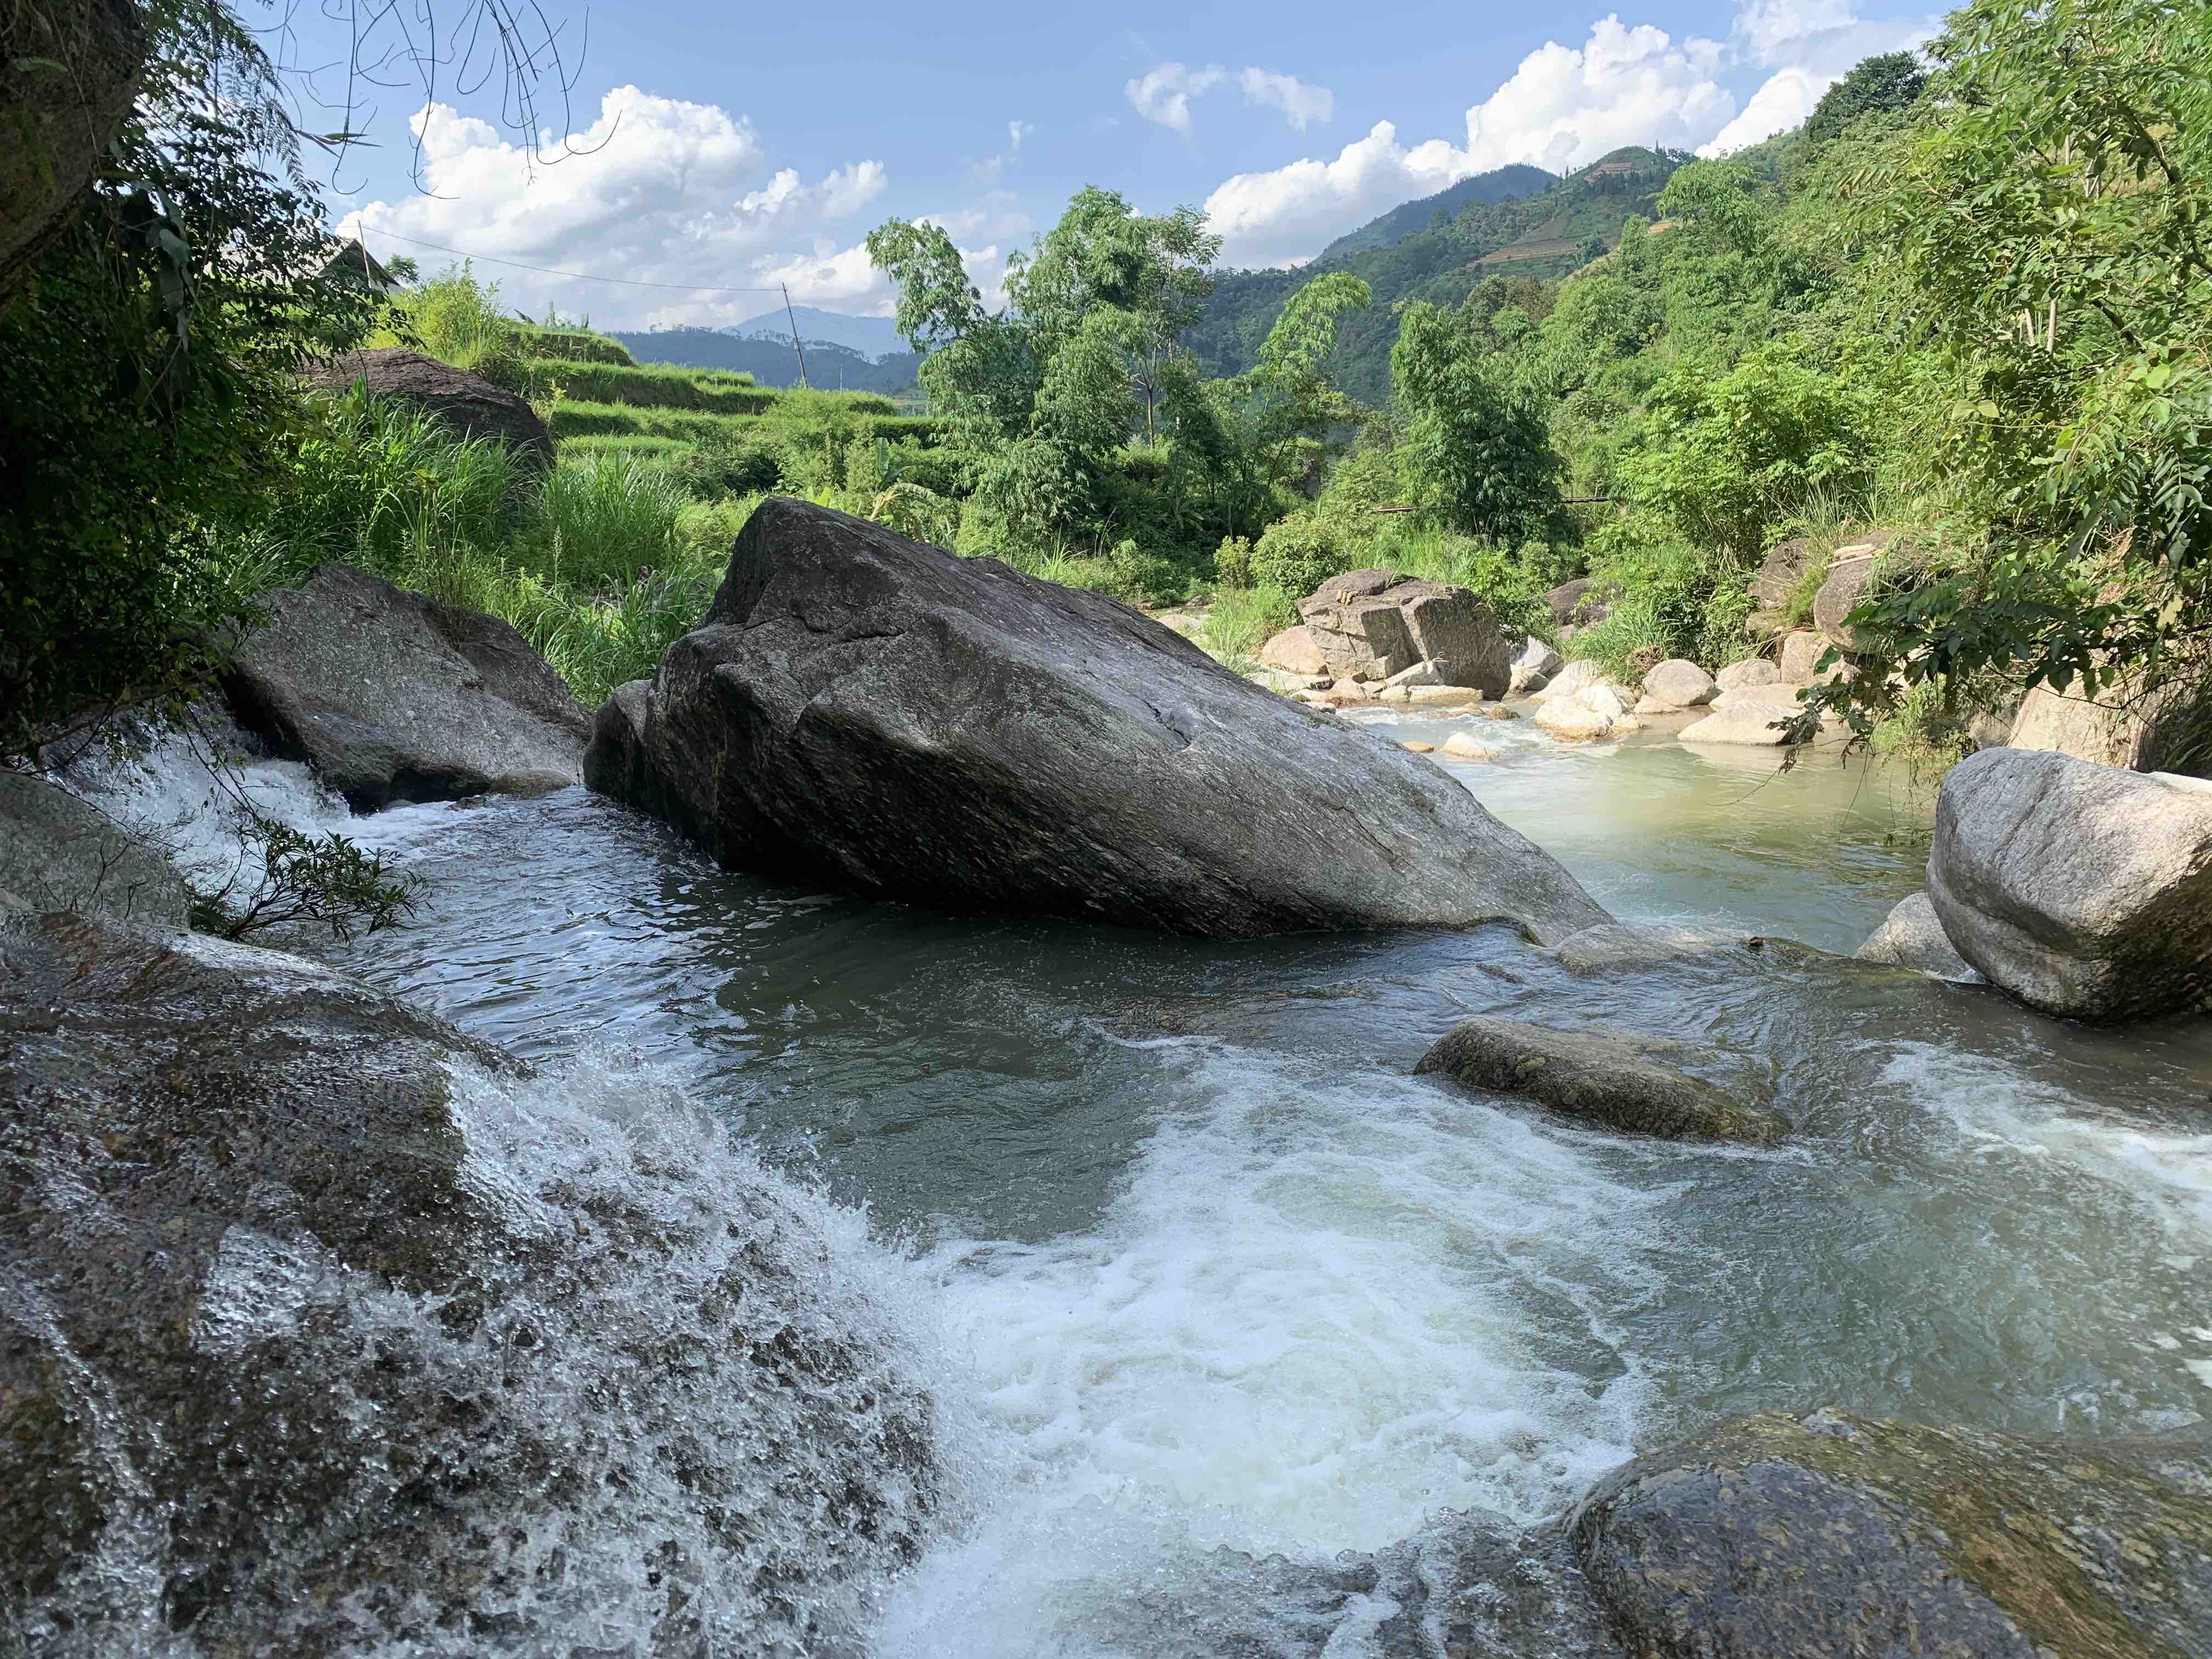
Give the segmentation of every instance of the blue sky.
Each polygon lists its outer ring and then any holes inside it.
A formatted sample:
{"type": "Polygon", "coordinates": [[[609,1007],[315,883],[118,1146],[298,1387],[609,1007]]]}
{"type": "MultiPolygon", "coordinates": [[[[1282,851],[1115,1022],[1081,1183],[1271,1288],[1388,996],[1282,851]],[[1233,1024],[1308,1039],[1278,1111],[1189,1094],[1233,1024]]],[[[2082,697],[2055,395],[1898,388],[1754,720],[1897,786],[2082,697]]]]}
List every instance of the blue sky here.
{"type": "MultiPolygon", "coordinates": [[[[470,96],[449,69],[430,101],[418,83],[376,89],[372,150],[356,150],[332,187],[333,210],[380,254],[412,252],[433,270],[449,258],[402,237],[515,262],[668,285],[648,289],[563,280],[485,264],[510,301],[538,313],[550,303],[609,327],[732,322],[763,310],[765,295],[709,290],[789,283],[794,298],[849,313],[882,313],[891,297],[860,246],[867,229],[891,216],[934,219],[951,230],[987,293],[1001,280],[1006,255],[1051,222],[1069,194],[1086,183],[1117,189],[1145,210],[1205,204],[1234,264],[1292,264],[1378,212],[1510,161],[1571,167],[1627,142],[1723,150],[1799,121],[1825,86],[1861,57],[1926,38],[1935,18],[1862,0],[1670,0],[1614,12],[1416,4],[1224,3],[1119,13],[983,0],[955,11],[869,3],[780,7],[734,15],[690,0],[616,0],[592,9],[544,0],[572,42],[589,21],[569,124],[589,151],[532,165],[488,89],[470,96]],[[410,130],[422,133],[427,194],[409,180],[410,130]]],[[[319,15],[302,21],[290,55],[302,64],[343,58],[319,15]]],[[[547,96],[540,117],[559,127],[559,100],[547,96]]]]}

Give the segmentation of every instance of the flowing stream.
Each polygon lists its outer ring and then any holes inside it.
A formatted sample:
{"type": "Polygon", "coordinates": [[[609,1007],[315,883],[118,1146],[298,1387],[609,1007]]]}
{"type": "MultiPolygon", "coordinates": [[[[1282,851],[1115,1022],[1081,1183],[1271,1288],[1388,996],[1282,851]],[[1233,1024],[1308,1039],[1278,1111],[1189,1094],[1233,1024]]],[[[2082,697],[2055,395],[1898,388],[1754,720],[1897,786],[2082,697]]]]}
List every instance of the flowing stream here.
{"type": "MultiPolygon", "coordinates": [[[[773,1164],[866,1216],[875,1268],[906,1276],[936,1312],[927,1367],[966,1499],[936,1549],[884,1591],[874,1647],[887,1656],[1184,1652],[1188,1637],[1147,1638],[1115,1613],[1215,1548],[1313,1559],[1390,1545],[1441,1510],[1486,1509],[1526,1522],[1558,1510],[1636,1447],[1731,1413],[1825,1405],[1936,1421],[2112,1433],[2177,1425],[2212,1410],[2212,1035],[2202,1023],[2101,1032],[2040,1019],[1983,990],[1841,960],[1919,880],[1933,795],[1898,769],[1816,760],[1781,775],[1770,751],[1692,752],[1662,739],[1601,750],[1559,748],[1522,724],[1401,721],[1390,734],[1432,741],[1472,728],[1500,757],[1449,768],[1489,808],[1559,857],[1624,921],[1768,941],[1576,975],[1503,928],[1205,944],[1103,929],[941,915],[723,872],[665,829],[586,793],[398,810],[341,825],[421,878],[423,904],[411,927],[318,952],[523,1054],[672,1079],[773,1164]],[[1769,1079],[1796,1134],[1774,1152],[1632,1139],[1410,1075],[1428,1044],[1468,1012],[1611,1025],[1716,1044],[1769,1079]]],[[[260,765],[250,781],[268,809],[307,825],[345,818],[295,767],[260,765]]],[[[189,767],[131,783],[141,817],[193,823],[189,767]]]]}

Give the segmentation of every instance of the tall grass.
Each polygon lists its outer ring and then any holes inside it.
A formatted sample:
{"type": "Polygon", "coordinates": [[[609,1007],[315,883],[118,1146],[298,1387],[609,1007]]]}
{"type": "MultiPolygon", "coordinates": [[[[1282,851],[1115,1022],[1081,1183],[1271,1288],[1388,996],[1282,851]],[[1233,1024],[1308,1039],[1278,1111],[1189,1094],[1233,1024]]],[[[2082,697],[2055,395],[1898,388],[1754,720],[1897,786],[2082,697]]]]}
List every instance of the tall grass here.
{"type": "Polygon", "coordinates": [[[563,460],[545,476],[538,493],[536,516],[546,547],[547,573],[568,583],[598,590],[664,565],[676,548],[678,522],[690,500],[659,464],[632,455],[603,453],[580,460],[563,460]]]}
{"type": "Polygon", "coordinates": [[[1260,648],[1273,633],[1297,620],[1292,599],[1276,588],[1264,586],[1244,589],[1224,589],[1217,591],[1205,616],[1203,643],[1211,654],[1238,672],[1248,672],[1257,667],[1260,648]]]}

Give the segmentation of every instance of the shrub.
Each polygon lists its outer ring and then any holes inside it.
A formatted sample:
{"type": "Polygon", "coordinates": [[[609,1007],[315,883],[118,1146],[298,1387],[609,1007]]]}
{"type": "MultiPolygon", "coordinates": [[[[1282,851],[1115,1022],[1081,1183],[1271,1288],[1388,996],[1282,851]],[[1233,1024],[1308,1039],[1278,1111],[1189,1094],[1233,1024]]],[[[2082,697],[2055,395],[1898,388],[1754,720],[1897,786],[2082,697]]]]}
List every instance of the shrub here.
{"type": "Polygon", "coordinates": [[[1248,590],[1254,586],[1253,546],[1246,537],[1231,536],[1221,542],[1215,556],[1216,579],[1221,587],[1231,590],[1248,590]]]}
{"type": "Polygon", "coordinates": [[[866,516],[906,536],[950,550],[958,540],[961,516],[959,505],[917,483],[901,479],[878,493],[871,501],[866,516]]]}
{"type": "Polygon", "coordinates": [[[1113,574],[1115,588],[1121,596],[1146,605],[1177,605],[1188,596],[1188,575],[1170,560],[1144,551],[1133,539],[1125,539],[1115,545],[1107,559],[1113,574]]]}
{"type": "Polygon", "coordinates": [[[746,495],[772,491],[781,483],[781,456],[773,445],[758,436],[718,437],[696,443],[683,452],[669,468],[671,478],[690,494],[705,500],[725,495],[746,495]]]}
{"type": "Polygon", "coordinates": [[[1319,515],[1292,515],[1267,527],[1251,553],[1250,568],[1255,582],[1299,596],[1310,593],[1328,578],[1345,569],[1343,536],[1336,521],[1319,515]]]}

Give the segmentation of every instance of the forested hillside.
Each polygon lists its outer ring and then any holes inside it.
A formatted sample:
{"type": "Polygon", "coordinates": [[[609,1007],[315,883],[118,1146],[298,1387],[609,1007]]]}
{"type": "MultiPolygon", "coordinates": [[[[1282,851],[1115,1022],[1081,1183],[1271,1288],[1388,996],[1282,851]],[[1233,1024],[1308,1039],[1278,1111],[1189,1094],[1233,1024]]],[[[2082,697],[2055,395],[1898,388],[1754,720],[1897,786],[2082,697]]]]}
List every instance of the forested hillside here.
{"type": "MultiPolygon", "coordinates": [[[[747,374],[760,386],[786,387],[799,385],[799,358],[788,341],[740,337],[714,328],[678,328],[614,334],[641,362],[674,364],[747,374]]],[[[921,357],[908,351],[872,357],[843,345],[809,338],[805,343],[808,383],[817,388],[893,393],[913,385],[921,357]]]]}
{"type": "Polygon", "coordinates": [[[1482,175],[1433,197],[1393,210],[1336,242],[1305,268],[1228,273],[1220,278],[1202,313],[1183,339],[1209,374],[1225,377],[1249,369],[1288,297],[1316,276],[1343,270],[1367,283],[1376,301],[1370,310],[1345,319],[1330,368],[1341,387],[1361,401],[1380,404],[1389,395],[1389,352],[1397,335],[1395,307],[1411,299],[1451,306],[1495,270],[1555,276],[1570,270],[1617,239],[1621,222],[1632,212],[1650,212],[1653,198],[1681,158],[1630,148],[1614,153],[1565,179],[1553,179],[1535,168],[1515,167],[1482,175]],[[1524,197],[1513,192],[1532,184],[1541,187],[1524,197]]]}

